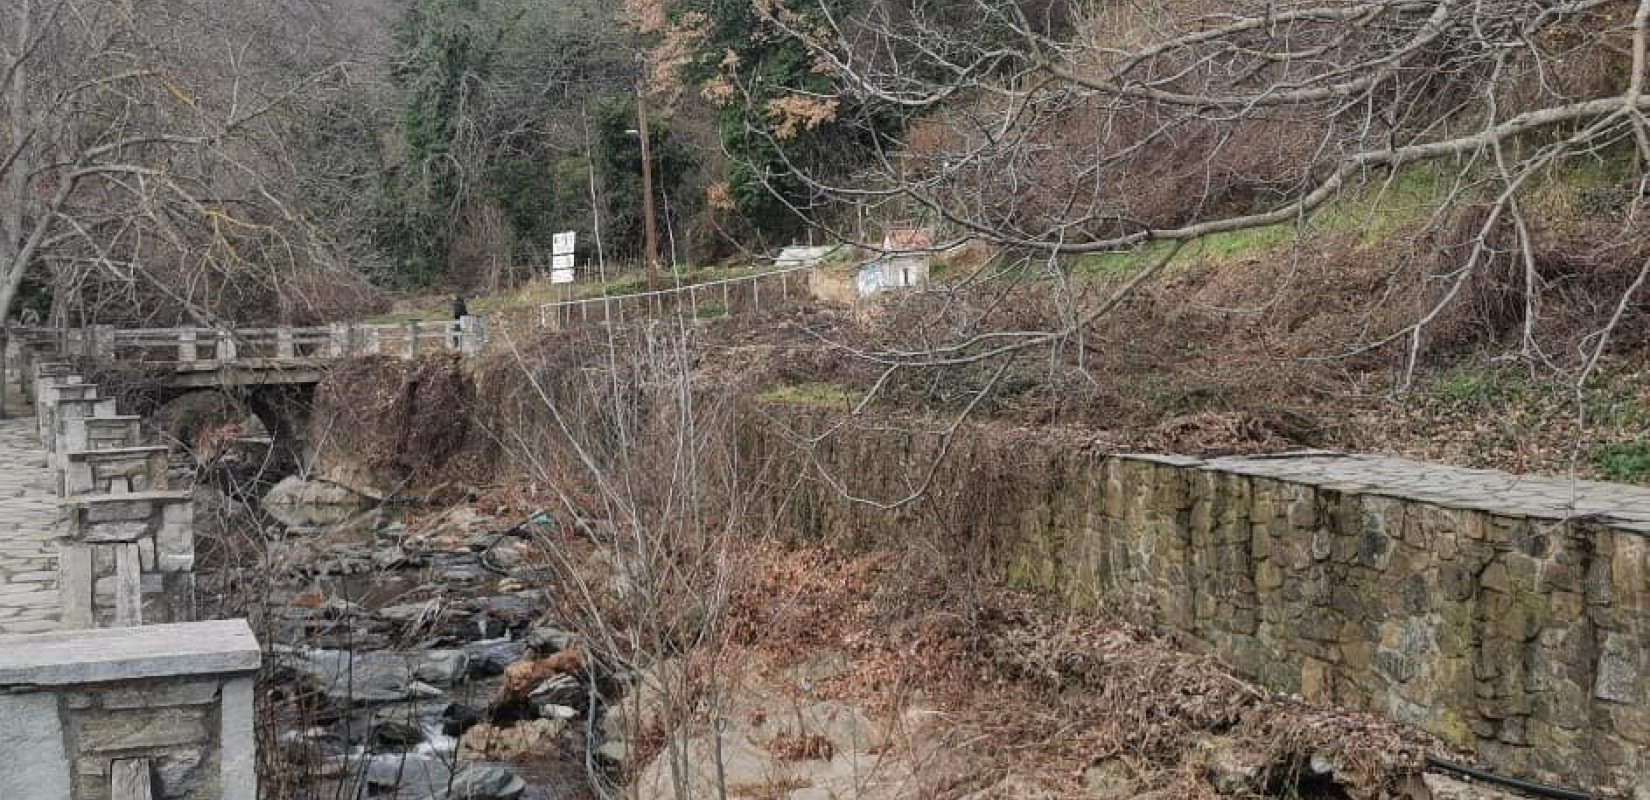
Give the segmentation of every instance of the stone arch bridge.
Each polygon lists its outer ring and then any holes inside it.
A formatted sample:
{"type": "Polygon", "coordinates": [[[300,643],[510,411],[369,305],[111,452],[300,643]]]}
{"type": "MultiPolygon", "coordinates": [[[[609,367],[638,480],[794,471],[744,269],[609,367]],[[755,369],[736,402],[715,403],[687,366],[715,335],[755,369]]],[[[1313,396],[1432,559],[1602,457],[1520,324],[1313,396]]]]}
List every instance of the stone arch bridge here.
{"type": "Polygon", "coordinates": [[[309,410],[314,388],[334,364],[349,358],[378,355],[411,359],[432,353],[480,354],[489,339],[487,318],[467,317],[454,321],[264,328],[231,330],[206,328],[124,329],[103,326],[79,329],[25,329],[12,333],[22,346],[15,348],[26,392],[36,395],[42,442],[51,452],[71,452],[83,446],[84,424],[58,424],[57,418],[113,416],[111,393],[82,379],[71,385],[61,379],[69,374],[107,379],[131,390],[126,411],[145,417],[182,396],[205,391],[226,393],[258,419],[270,436],[275,460],[289,469],[304,462],[308,454],[309,410]]]}

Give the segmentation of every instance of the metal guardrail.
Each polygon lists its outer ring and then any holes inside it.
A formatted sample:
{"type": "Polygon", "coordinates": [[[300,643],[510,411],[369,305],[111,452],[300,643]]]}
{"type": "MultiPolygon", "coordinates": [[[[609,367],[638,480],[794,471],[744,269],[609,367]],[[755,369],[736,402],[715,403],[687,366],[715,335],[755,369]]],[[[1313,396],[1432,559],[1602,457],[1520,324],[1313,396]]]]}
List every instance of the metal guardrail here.
{"type": "Polygon", "coordinates": [[[539,307],[539,327],[562,329],[573,324],[625,322],[627,306],[634,310],[639,304],[641,313],[632,316],[662,316],[666,313],[688,310],[696,319],[708,304],[720,299],[720,310],[731,315],[739,303],[748,303],[750,312],[762,308],[763,286],[778,283],[777,291],[769,288],[768,297],[779,299],[770,302],[789,302],[793,289],[805,291],[807,277],[816,266],[805,265],[743,276],[658,290],[621,295],[596,297],[546,303],[539,307]]]}

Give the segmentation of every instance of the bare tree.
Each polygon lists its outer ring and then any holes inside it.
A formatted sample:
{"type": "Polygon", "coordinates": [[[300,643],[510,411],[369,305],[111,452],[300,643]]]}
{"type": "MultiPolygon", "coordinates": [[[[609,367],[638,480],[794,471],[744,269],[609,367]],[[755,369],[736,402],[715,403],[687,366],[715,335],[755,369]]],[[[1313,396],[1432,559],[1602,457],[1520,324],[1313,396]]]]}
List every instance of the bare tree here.
{"type": "Polygon", "coordinates": [[[3,114],[7,127],[0,135],[0,181],[5,193],[0,212],[0,312],[12,314],[27,280],[51,287],[59,318],[72,310],[89,319],[102,301],[114,312],[161,305],[205,323],[246,284],[268,285],[281,269],[327,261],[317,228],[288,190],[292,183],[270,151],[279,134],[277,112],[331,71],[325,58],[295,61],[283,57],[305,43],[272,34],[272,16],[251,11],[243,4],[201,4],[183,0],[144,0],[115,4],[82,0],[18,0],[0,11],[0,73],[4,74],[3,114]]]}
{"type": "MultiPolygon", "coordinates": [[[[1352,191],[1377,192],[1403,170],[1439,163],[1453,182],[1450,202],[1481,205],[1483,213],[1465,233],[1465,249],[1417,280],[1435,287],[1402,324],[1367,332],[1349,352],[1403,345],[1409,349],[1401,385],[1407,384],[1432,326],[1497,259],[1516,258],[1527,264],[1525,357],[1543,358],[1531,333],[1543,294],[1530,243],[1529,198],[1544,176],[1568,162],[1630,149],[1628,172],[1640,176],[1650,153],[1644,89],[1650,3],[1615,0],[1403,0],[1204,3],[1192,0],[1139,3],[978,0],[957,4],[904,0],[843,5],[819,0],[759,3],[770,26],[806,45],[834,84],[835,96],[799,93],[796,99],[864,109],[856,120],[876,144],[853,181],[833,181],[795,162],[787,176],[836,201],[840,220],[864,209],[888,218],[923,218],[943,233],[935,250],[974,240],[1057,266],[1062,256],[1137,251],[1152,253],[1148,266],[1108,295],[1073,298],[1058,324],[1042,330],[973,330],[920,350],[861,354],[891,368],[950,366],[1070,343],[1168,265],[1178,247],[1212,235],[1285,224],[1309,231],[1316,212],[1352,191]]],[[[1634,237],[1642,218],[1643,193],[1635,191],[1619,237],[1634,237]]],[[[1586,363],[1605,351],[1620,314],[1591,338],[1586,363]]],[[[1619,299],[1625,308],[1644,284],[1642,271],[1619,299]]]]}

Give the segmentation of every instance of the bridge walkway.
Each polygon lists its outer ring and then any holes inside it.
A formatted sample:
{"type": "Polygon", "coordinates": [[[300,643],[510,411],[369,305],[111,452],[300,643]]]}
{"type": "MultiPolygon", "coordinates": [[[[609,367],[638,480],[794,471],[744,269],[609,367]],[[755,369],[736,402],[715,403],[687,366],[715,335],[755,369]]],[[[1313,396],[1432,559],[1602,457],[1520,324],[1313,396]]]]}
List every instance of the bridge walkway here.
{"type": "Polygon", "coordinates": [[[0,421],[0,634],[38,633],[57,629],[60,610],[57,549],[60,509],[55,485],[56,473],[47,466],[47,454],[37,439],[36,422],[32,415],[15,415],[0,421]]]}

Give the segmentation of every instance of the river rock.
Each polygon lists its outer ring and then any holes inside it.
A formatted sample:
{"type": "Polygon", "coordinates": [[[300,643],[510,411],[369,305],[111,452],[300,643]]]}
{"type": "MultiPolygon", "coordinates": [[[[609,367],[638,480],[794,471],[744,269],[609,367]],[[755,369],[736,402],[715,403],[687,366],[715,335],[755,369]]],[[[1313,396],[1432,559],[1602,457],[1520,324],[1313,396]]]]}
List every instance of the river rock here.
{"type": "Polygon", "coordinates": [[[375,744],[393,747],[410,747],[418,744],[424,740],[424,734],[419,724],[415,709],[405,706],[377,710],[373,713],[369,721],[369,740],[375,744]]]}
{"type": "Polygon", "coordinates": [[[430,650],[418,655],[419,660],[414,669],[414,677],[435,686],[451,686],[462,681],[468,674],[468,655],[462,650],[430,650]]]}
{"type": "Polygon", "coordinates": [[[558,739],[566,728],[565,721],[538,719],[526,721],[510,726],[500,726],[489,723],[477,724],[464,733],[460,742],[460,756],[464,758],[511,760],[540,756],[554,751],[558,739]]]}
{"type": "Polygon", "coordinates": [[[445,790],[454,778],[454,774],[445,760],[436,757],[417,754],[380,754],[364,756],[350,765],[358,770],[368,785],[381,790],[400,790],[402,794],[414,797],[435,797],[445,790]]]}
{"type": "Polygon", "coordinates": [[[308,650],[286,655],[283,662],[300,678],[332,701],[361,704],[391,703],[412,699],[430,699],[443,696],[443,691],[425,682],[423,676],[442,677],[456,669],[456,675],[463,675],[462,651],[458,651],[459,659],[456,663],[444,653],[453,651],[435,651],[440,655],[373,652],[354,654],[340,650],[308,650]]]}
{"type": "Polygon", "coordinates": [[[526,646],[542,655],[550,655],[568,649],[575,642],[575,636],[555,626],[540,626],[532,629],[527,635],[525,639],[526,646]]]}
{"type": "Polygon", "coordinates": [[[586,705],[587,693],[578,679],[569,674],[560,674],[543,681],[528,694],[528,702],[544,716],[543,709],[547,706],[562,706],[574,708],[582,708],[586,705]]]}
{"type": "Polygon", "coordinates": [[[495,639],[473,643],[463,648],[469,657],[470,675],[471,679],[480,679],[500,675],[511,664],[521,659],[525,654],[527,645],[522,642],[505,639],[495,639]]]}
{"type": "Polygon", "coordinates": [[[422,619],[426,620],[433,619],[442,612],[442,604],[437,599],[429,601],[401,604],[382,607],[376,612],[378,616],[390,622],[403,625],[422,619]]]}
{"type": "Polygon", "coordinates": [[[270,489],[263,499],[263,506],[340,506],[356,510],[374,505],[374,501],[343,486],[333,483],[319,480],[307,481],[298,476],[289,476],[270,489]]]}
{"type": "Polygon", "coordinates": [[[442,798],[446,800],[514,800],[526,790],[526,782],[506,768],[494,765],[469,765],[462,768],[453,776],[450,787],[442,798]]]}
{"type": "Polygon", "coordinates": [[[460,737],[483,720],[485,716],[483,710],[461,703],[454,702],[445,706],[441,714],[442,730],[445,736],[460,737]]]}

